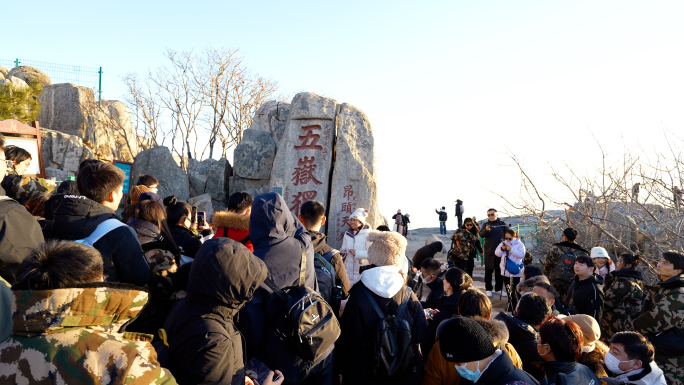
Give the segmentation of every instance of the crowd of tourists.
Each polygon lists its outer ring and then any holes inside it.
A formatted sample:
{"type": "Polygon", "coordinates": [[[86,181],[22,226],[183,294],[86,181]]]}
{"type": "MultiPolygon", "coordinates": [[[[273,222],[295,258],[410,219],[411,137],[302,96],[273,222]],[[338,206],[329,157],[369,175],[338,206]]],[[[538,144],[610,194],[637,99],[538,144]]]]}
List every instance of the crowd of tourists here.
{"type": "MultiPolygon", "coordinates": [[[[4,384],[380,384],[684,384],[684,254],[674,251],[661,252],[655,271],[662,282],[652,287],[644,284],[641,255],[627,254],[611,257],[605,249],[580,247],[577,231],[567,227],[542,264],[534,264],[518,234],[489,210],[488,219],[480,223],[466,216],[452,237],[446,264],[437,260],[444,246],[441,241],[427,245],[408,257],[406,235],[383,226],[371,229],[368,210],[357,208],[351,215],[339,251],[327,244],[325,206],[316,200],[303,203],[297,216],[292,214],[282,196],[274,192],[253,196],[240,191],[227,197],[227,208],[208,220],[185,201],[157,195],[158,180],[144,174],[130,190],[126,209],[118,216],[125,176],[119,168],[96,160],[82,161],[75,181],[64,182],[53,193],[30,187],[36,184],[16,171],[2,185],[10,188],[22,179],[22,198],[6,190],[0,191],[0,382],[4,384]],[[485,259],[485,291],[473,287],[474,260],[479,252],[485,259]],[[507,297],[509,308],[493,315],[492,297],[507,297]]],[[[0,136],[0,175],[7,175],[4,142],[0,136]]],[[[395,229],[405,229],[404,215],[399,214],[395,229]]]]}

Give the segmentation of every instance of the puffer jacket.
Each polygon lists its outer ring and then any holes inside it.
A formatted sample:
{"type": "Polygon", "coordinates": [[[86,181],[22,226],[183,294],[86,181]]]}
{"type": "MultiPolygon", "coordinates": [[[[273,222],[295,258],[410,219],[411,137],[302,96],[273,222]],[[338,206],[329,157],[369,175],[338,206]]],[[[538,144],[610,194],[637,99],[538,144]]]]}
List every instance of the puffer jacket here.
{"type": "Polygon", "coordinates": [[[632,268],[625,268],[611,273],[607,276],[604,291],[605,296],[603,316],[601,322],[602,330],[601,334],[606,343],[611,336],[620,331],[628,331],[632,329],[631,320],[637,317],[641,314],[641,308],[644,297],[644,292],[643,277],[642,273],[632,268]]]}
{"type": "Polygon", "coordinates": [[[194,259],[197,252],[202,247],[202,236],[183,226],[179,225],[173,225],[169,224],[169,229],[170,233],[180,250],[182,255],[194,259]]]}
{"type": "MultiPolygon", "coordinates": [[[[342,334],[338,340],[339,355],[344,384],[391,384],[395,385],[420,383],[423,366],[423,359],[420,354],[419,343],[424,337],[427,330],[427,324],[422,307],[415,294],[411,293],[403,318],[409,323],[414,346],[416,369],[414,373],[390,377],[377,376],[373,373],[374,357],[373,347],[377,332],[378,323],[380,319],[364,291],[369,290],[373,298],[385,315],[396,315],[408,288],[404,285],[404,278],[399,271],[399,267],[393,266],[384,266],[368,269],[362,273],[360,281],[352,287],[348,301],[341,319],[342,334]]],[[[334,357],[337,361],[338,351],[334,357]]]]}
{"type": "Polygon", "coordinates": [[[554,384],[558,385],[591,384],[601,384],[596,376],[590,369],[583,365],[575,362],[568,362],[546,361],[538,363],[545,376],[543,380],[539,382],[542,385],[549,385],[554,384]]]}
{"type": "Polygon", "coordinates": [[[249,237],[249,227],[250,217],[247,215],[243,215],[232,212],[226,212],[220,211],[214,213],[212,220],[212,227],[216,230],[214,237],[226,237],[242,243],[253,253],[254,249],[251,239],[249,237]]]}
{"type": "Polygon", "coordinates": [[[639,373],[629,372],[621,374],[612,378],[603,378],[600,380],[607,380],[607,384],[622,384],[645,385],[667,385],[663,372],[653,360],[649,365],[643,368],[639,373]]]}
{"type": "Polygon", "coordinates": [[[520,357],[523,364],[523,370],[534,376],[537,380],[541,380],[544,376],[543,371],[533,363],[544,361],[538,352],[536,342],[537,332],[533,327],[517,316],[513,317],[501,311],[495,318],[496,319],[504,322],[509,332],[508,342],[513,346],[520,357]]]}
{"type": "Polygon", "coordinates": [[[148,294],[134,285],[105,282],[83,284],[70,288],[47,290],[26,290],[16,287],[13,292],[14,302],[12,310],[14,323],[12,336],[0,344],[0,384],[17,384],[27,382],[113,384],[176,384],[173,376],[158,364],[155,350],[150,343],[151,336],[138,333],[119,332],[123,325],[137,316],[147,302],[148,294]]]}
{"type": "MultiPolygon", "coordinates": [[[[294,285],[298,281],[302,256],[302,245],[304,245],[306,254],[305,277],[305,286],[318,291],[318,287],[314,265],[314,254],[309,232],[290,211],[281,195],[273,192],[256,196],[252,205],[249,234],[254,246],[254,255],[263,261],[268,269],[267,277],[279,288],[294,285]]],[[[238,328],[245,337],[248,359],[255,357],[269,367],[279,369],[289,383],[300,383],[312,372],[325,362],[333,348],[326,352],[317,361],[303,361],[290,346],[275,336],[273,324],[267,318],[265,306],[266,299],[272,294],[262,286],[254,292],[252,300],[245,305],[236,318],[238,328]]]]}
{"type": "Polygon", "coordinates": [[[355,232],[350,228],[345,232],[340,252],[346,253],[345,262],[345,266],[349,280],[352,286],[359,281],[360,277],[359,268],[364,265],[368,264],[367,255],[367,250],[371,243],[366,241],[366,238],[370,230],[369,225],[364,225],[364,227],[357,232],[355,232]],[[353,249],[355,252],[355,256],[348,252],[353,249]]]}
{"type": "Polygon", "coordinates": [[[495,251],[495,255],[500,258],[500,264],[499,266],[504,277],[521,277],[522,273],[512,274],[506,269],[507,260],[510,260],[514,262],[518,265],[522,265],[526,250],[524,245],[519,238],[512,238],[514,240],[501,242],[497,247],[495,251]],[[511,247],[511,250],[502,250],[501,247],[505,244],[511,247]]]}
{"type": "Polygon", "coordinates": [[[191,268],[187,296],[172,311],[165,324],[170,350],[170,369],[179,382],[183,384],[197,384],[206,383],[243,385],[245,380],[242,337],[233,323],[233,318],[246,302],[250,301],[256,288],[265,280],[268,270],[265,264],[240,243],[227,238],[219,237],[206,241],[197,254],[191,268]]]}
{"type": "MultiPolygon", "coordinates": [[[[54,239],[61,240],[76,240],[85,238],[91,235],[98,225],[108,219],[120,219],[113,210],[84,196],[72,195],[58,195],[51,198],[51,213],[46,212],[47,223],[43,229],[43,234],[46,240],[54,239]]],[[[135,232],[130,226],[121,226],[111,231],[95,242],[93,246],[101,253],[104,264],[104,273],[107,277],[107,281],[129,283],[143,287],[150,277],[150,269],[143,255],[142,249],[135,232]]]]}
{"type": "Polygon", "coordinates": [[[24,259],[28,257],[32,250],[45,241],[40,227],[32,215],[19,203],[4,195],[0,188],[0,276],[11,284],[15,282],[17,270],[24,259]]]}
{"type": "MultiPolygon", "coordinates": [[[[661,333],[677,327],[684,328],[684,273],[662,282],[658,285],[646,286],[646,294],[642,308],[642,314],[632,321],[633,330],[644,335],[661,333]]],[[[664,373],[668,383],[684,383],[684,356],[664,356],[658,352],[658,348],[654,346],[656,351],[655,360],[664,373]]],[[[679,344],[684,344],[681,340],[679,344]]]]}

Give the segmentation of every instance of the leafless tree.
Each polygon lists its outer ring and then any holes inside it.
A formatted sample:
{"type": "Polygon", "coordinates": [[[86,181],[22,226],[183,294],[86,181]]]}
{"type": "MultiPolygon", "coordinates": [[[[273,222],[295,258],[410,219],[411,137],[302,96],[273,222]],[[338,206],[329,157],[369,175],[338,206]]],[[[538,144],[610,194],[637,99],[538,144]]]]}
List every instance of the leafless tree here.
{"type": "Polygon", "coordinates": [[[220,49],[206,48],[199,54],[192,51],[187,52],[165,51],[170,64],[148,74],[148,78],[142,81],[134,74],[128,74],[124,78],[129,94],[126,100],[137,118],[141,121],[138,132],[142,138],[150,138],[151,145],[161,145],[168,137],[172,152],[181,159],[181,166],[187,168],[186,158],[202,158],[206,155],[213,158],[216,142],[222,145],[221,155],[226,157],[227,149],[237,144],[242,139],[242,131],[250,126],[254,115],[259,106],[276,92],[277,85],[274,81],[263,78],[249,71],[235,49],[220,49]],[[207,134],[206,146],[199,143],[200,137],[204,140],[207,134]],[[198,157],[198,144],[201,151],[198,157]]]}
{"type": "Polygon", "coordinates": [[[521,185],[519,197],[513,198],[500,195],[528,228],[528,235],[536,244],[532,252],[538,260],[543,260],[552,244],[558,242],[562,229],[571,226],[579,231],[581,238],[577,240],[587,249],[596,246],[603,246],[614,256],[628,252],[641,254],[646,262],[642,267],[650,280],[654,281],[655,262],[663,251],[672,249],[680,251],[684,250],[684,208],[681,203],[684,164],[681,160],[682,142],[675,148],[672,138],[666,138],[671,145],[669,154],[657,153],[649,159],[627,152],[618,159],[613,159],[599,146],[602,156],[602,162],[593,175],[580,175],[569,165],[562,171],[551,168],[553,178],[574,198],[572,202],[564,201],[544,193],[525,169],[520,160],[514,154],[510,157],[521,173],[521,185]],[[553,211],[549,207],[560,208],[553,211]]]}

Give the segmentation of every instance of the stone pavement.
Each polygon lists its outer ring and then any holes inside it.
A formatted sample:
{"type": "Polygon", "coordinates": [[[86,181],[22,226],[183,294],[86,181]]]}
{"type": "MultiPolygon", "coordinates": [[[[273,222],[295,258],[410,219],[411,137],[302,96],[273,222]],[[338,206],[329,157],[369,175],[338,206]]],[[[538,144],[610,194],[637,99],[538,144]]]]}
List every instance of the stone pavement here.
{"type": "MultiPolygon", "coordinates": [[[[430,239],[430,243],[436,240],[441,240],[443,244],[443,252],[437,255],[436,259],[441,262],[446,266],[447,258],[447,252],[451,245],[450,238],[454,231],[447,231],[447,235],[441,236],[438,228],[430,228],[424,229],[419,229],[411,230],[408,237],[408,241],[406,255],[411,259],[417,250],[426,244],[426,240],[430,239]]],[[[473,274],[473,283],[474,287],[484,292],[485,291],[484,278],[485,268],[481,266],[481,262],[476,260],[475,267],[473,274]]],[[[495,293],[491,298],[493,308],[492,311],[492,317],[505,309],[507,304],[507,297],[500,297],[500,293],[495,293]]]]}

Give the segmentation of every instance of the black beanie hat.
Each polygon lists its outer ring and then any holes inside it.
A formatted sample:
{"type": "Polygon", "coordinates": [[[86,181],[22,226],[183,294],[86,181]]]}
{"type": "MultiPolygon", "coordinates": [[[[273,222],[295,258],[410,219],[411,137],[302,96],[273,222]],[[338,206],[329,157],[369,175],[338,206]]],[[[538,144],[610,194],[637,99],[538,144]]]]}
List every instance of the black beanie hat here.
{"type": "Polygon", "coordinates": [[[487,333],[479,323],[472,319],[455,315],[453,318],[442,322],[439,328],[438,335],[441,353],[447,361],[463,363],[477,361],[481,360],[490,356],[496,352],[491,336],[487,333]]]}
{"type": "Polygon", "coordinates": [[[578,232],[574,229],[569,227],[564,230],[563,233],[569,241],[573,241],[577,238],[578,232]]]}

